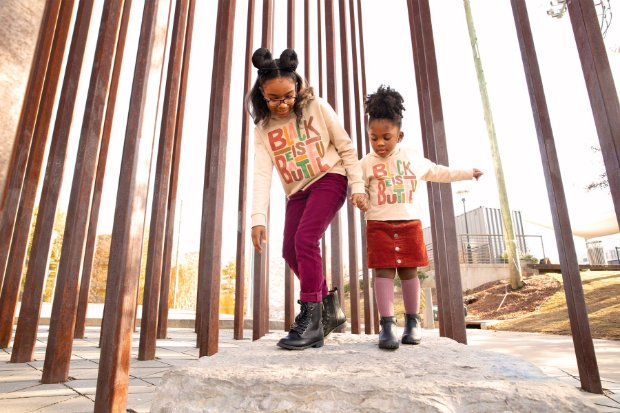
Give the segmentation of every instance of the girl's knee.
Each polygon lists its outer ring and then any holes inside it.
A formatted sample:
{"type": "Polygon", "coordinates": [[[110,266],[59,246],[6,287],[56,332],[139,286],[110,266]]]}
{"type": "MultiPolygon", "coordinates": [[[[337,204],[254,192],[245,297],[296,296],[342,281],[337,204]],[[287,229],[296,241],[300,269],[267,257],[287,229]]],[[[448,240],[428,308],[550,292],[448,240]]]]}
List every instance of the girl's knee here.
{"type": "Polygon", "coordinates": [[[319,251],[319,245],[317,240],[310,236],[303,234],[298,233],[295,237],[294,244],[294,249],[298,251],[307,251],[315,249],[319,251]]]}
{"type": "Polygon", "coordinates": [[[417,276],[417,267],[407,267],[405,268],[398,268],[398,274],[400,279],[403,280],[408,280],[415,279],[417,276]]]}
{"type": "Polygon", "coordinates": [[[379,269],[375,269],[375,271],[376,277],[381,278],[394,279],[396,274],[396,268],[377,268],[379,269]]]}

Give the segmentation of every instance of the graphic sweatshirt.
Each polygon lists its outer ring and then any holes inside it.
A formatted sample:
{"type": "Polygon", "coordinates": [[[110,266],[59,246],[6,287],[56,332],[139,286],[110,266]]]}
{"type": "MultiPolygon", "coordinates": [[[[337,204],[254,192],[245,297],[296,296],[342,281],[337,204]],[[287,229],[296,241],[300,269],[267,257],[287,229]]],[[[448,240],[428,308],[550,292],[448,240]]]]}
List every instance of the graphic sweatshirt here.
{"type": "Polygon", "coordinates": [[[316,97],[303,109],[303,117],[298,120],[293,112],[286,118],[272,118],[265,124],[258,124],[254,130],[255,159],[254,163],[253,198],[251,214],[251,226],[266,225],[273,166],[275,166],[287,197],[306,188],[327,173],[337,173],[348,177],[348,182],[352,193],[364,193],[364,184],[357,153],[348,134],[342,126],[337,115],[330,105],[320,98],[316,97]]]}
{"type": "Polygon", "coordinates": [[[369,207],[365,215],[366,220],[377,220],[381,221],[394,220],[413,220],[421,218],[421,208],[415,195],[417,188],[418,180],[446,183],[461,180],[468,180],[473,178],[473,168],[467,169],[458,169],[436,164],[410,148],[402,148],[398,146],[384,159],[372,151],[363,158],[361,162],[366,191],[369,197],[369,207]]]}

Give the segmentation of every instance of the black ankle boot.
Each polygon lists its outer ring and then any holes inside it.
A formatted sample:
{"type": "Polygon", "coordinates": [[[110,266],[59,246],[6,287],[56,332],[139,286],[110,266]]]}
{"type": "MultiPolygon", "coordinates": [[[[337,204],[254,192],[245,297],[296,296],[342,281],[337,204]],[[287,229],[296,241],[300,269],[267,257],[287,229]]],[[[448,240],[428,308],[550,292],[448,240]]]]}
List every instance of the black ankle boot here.
{"type": "Polygon", "coordinates": [[[330,290],[328,295],[323,298],[323,314],[322,319],[324,331],[324,337],[326,337],[334,330],[340,327],[346,323],[346,316],[340,305],[337,293],[337,287],[332,290],[330,290]]]}
{"type": "Polygon", "coordinates": [[[381,317],[380,321],[381,329],[379,336],[379,342],[378,346],[382,349],[399,349],[399,341],[396,334],[396,319],[393,315],[392,317],[381,317]]]}
{"type": "Polygon", "coordinates": [[[404,344],[419,344],[421,340],[422,336],[421,327],[421,320],[419,314],[405,314],[405,326],[401,341],[404,344]]]}
{"type": "Polygon", "coordinates": [[[310,347],[319,347],[323,346],[322,302],[307,302],[297,301],[301,306],[301,310],[299,314],[295,319],[287,336],[281,339],[277,344],[280,347],[291,350],[301,350],[310,347]]]}

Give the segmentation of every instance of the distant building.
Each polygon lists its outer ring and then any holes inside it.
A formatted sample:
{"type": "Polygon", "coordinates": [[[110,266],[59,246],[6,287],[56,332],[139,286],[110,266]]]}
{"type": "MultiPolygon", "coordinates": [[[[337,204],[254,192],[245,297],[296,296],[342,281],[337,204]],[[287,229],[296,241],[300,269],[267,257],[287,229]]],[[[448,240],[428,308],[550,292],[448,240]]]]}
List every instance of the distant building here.
{"type": "MultiPolygon", "coordinates": [[[[479,207],[478,208],[456,216],[455,219],[458,249],[462,262],[469,263],[501,263],[506,261],[506,249],[504,237],[504,229],[499,208],[479,207]]],[[[527,257],[531,259],[542,259],[546,256],[541,235],[533,235],[525,234],[521,211],[512,211],[512,217],[513,227],[516,239],[517,247],[520,257],[527,257]]],[[[427,249],[432,250],[432,241],[431,228],[427,226],[424,230],[424,237],[427,243],[427,249]]]]}

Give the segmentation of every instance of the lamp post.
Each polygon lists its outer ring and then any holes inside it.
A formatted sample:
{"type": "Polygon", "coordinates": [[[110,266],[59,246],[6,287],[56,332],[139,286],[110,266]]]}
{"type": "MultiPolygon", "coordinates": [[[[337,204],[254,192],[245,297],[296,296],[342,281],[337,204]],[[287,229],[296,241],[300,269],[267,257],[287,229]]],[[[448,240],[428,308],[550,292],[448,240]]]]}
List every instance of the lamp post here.
{"type": "Polygon", "coordinates": [[[460,196],[463,204],[464,218],[465,222],[466,238],[466,251],[467,263],[472,263],[472,254],[470,242],[467,215],[465,202],[466,202],[465,196],[470,192],[467,190],[460,190],[455,193],[460,196]]]}

